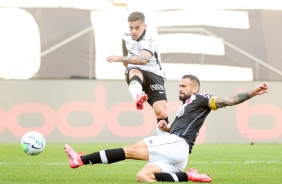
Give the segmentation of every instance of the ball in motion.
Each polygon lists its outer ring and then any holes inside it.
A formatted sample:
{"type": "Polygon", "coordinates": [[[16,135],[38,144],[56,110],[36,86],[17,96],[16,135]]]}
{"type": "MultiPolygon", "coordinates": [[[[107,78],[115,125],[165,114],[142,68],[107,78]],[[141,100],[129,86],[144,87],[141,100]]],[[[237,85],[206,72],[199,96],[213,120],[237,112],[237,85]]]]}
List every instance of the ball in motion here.
{"type": "Polygon", "coordinates": [[[21,146],[24,152],[29,155],[37,155],[41,153],[44,150],[45,146],[45,140],[44,136],[40,133],[36,131],[30,131],[26,133],[25,133],[22,138],[21,141],[21,146]]]}

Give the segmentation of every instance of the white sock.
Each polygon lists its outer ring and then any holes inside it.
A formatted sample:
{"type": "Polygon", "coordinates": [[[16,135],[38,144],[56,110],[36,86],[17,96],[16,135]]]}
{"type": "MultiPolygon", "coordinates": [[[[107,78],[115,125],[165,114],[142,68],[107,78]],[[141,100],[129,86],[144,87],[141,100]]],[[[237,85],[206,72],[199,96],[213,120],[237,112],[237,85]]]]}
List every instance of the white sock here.
{"type": "Polygon", "coordinates": [[[140,95],[142,92],[142,87],[141,85],[138,81],[134,80],[130,82],[129,87],[129,92],[130,92],[132,96],[134,101],[135,101],[137,95],[140,95]]]}

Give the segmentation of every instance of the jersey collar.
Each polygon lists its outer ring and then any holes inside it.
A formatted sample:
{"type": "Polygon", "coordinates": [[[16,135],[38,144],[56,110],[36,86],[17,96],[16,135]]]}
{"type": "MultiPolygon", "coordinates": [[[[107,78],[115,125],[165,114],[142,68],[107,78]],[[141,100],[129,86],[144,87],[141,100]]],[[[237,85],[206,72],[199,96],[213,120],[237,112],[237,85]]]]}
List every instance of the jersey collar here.
{"type": "Polygon", "coordinates": [[[143,38],[146,32],[146,29],[145,29],[141,36],[136,40],[138,42],[143,38]]]}
{"type": "Polygon", "coordinates": [[[197,98],[195,97],[197,96],[193,95],[185,101],[185,104],[189,104],[194,100],[197,98]]]}

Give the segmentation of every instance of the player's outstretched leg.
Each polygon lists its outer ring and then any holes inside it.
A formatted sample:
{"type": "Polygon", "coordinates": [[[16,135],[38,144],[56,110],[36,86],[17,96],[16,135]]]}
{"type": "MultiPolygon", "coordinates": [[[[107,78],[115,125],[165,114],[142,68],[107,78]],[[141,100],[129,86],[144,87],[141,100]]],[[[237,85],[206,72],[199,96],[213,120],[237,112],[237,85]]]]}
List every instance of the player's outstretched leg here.
{"type": "Polygon", "coordinates": [[[186,173],[188,177],[188,181],[199,182],[212,182],[212,181],[211,177],[205,174],[198,174],[197,170],[193,168],[190,168],[186,173]]]}
{"type": "Polygon", "coordinates": [[[69,163],[71,168],[76,168],[83,165],[83,163],[81,159],[81,154],[76,153],[68,144],[65,144],[64,148],[67,156],[69,157],[69,163]]]}
{"type": "Polygon", "coordinates": [[[141,95],[137,95],[135,100],[136,106],[138,110],[142,110],[143,109],[143,105],[145,101],[146,102],[148,98],[147,94],[139,94],[141,95]]]}

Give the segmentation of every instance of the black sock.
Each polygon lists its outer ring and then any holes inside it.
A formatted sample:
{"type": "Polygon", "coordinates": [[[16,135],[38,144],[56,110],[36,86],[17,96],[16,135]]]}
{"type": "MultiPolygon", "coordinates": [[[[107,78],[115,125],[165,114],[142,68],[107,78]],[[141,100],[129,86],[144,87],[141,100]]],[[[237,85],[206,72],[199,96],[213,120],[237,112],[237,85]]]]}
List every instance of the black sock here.
{"type": "Polygon", "coordinates": [[[177,173],[156,173],[154,174],[157,181],[160,182],[160,181],[163,182],[181,182],[188,181],[188,177],[186,173],[184,172],[181,172],[177,173]]]}
{"type": "Polygon", "coordinates": [[[161,120],[165,120],[167,123],[168,125],[169,123],[168,117],[165,118],[161,119],[157,119],[157,123],[161,120]]]}
{"type": "Polygon", "coordinates": [[[125,160],[125,153],[123,149],[121,148],[116,148],[118,149],[113,149],[98,151],[100,152],[95,152],[91,154],[83,156],[81,156],[81,159],[84,164],[95,164],[100,163],[105,164],[109,164],[123,160],[125,160]]]}

